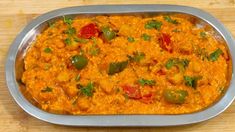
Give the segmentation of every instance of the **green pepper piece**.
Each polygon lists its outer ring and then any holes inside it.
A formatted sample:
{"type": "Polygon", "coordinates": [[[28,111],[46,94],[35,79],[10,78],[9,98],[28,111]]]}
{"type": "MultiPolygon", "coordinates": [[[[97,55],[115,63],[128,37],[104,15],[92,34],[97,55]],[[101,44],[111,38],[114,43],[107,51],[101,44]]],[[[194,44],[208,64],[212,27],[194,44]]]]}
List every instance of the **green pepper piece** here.
{"type": "Polygon", "coordinates": [[[188,96],[188,92],[185,90],[174,90],[166,89],[166,91],[165,89],[163,93],[164,97],[164,98],[167,102],[175,104],[180,104],[184,103],[187,96],[188,96]]]}
{"type": "Polygon", "coordinates": [[[116,33],[109,27],[103,27],[102,30],[104,38],[108,41],[109,41],[116,37],[116,33]]]}
{"type": "Polygon", "coordinates": [[[121,61],[123,62],[118,62],[110,63],[109,65],[108,74],[110,75],[114,75],[112,74],[118,73],[122,71],[127,67],[128,63],[128,61],[121,61]]]}
{"type": "Polygon", "coordinates": [[[76,55],[72,57],[71,60],[72,64],[79,70],[83,69],[88,63],[88,60],[85,56],[81,55],[76,55]]]}

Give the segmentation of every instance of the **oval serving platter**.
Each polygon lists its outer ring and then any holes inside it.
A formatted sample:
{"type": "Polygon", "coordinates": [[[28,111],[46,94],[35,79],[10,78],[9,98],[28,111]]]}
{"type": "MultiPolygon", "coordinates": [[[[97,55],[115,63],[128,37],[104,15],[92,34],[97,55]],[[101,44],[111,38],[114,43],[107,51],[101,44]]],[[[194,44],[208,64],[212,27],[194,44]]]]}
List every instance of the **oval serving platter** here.
{"type": "MultiPolygon", "coordinates": [[[[47,22],[53,21],[64,16],[73,16],[84,15],[88,16],[121,14],[148,15],[156,15],[162,13],[178,13],[191,16],[197,19],[202,23],[209,25],[214,28],[227,44],[232,59],[235,57],[234,39],[227,29],[215,18],[209,14],[201,10],[192,7],[169,5],[101,5],[97,6],[84,6],[64,8],[49,12],[38,17],[28,24],[15,39],[9,50],[6,62],[6,71],[5,71],[8,88],[12,96],[19,106],[29,114],[41,120],[55,124],[63,125],[76,126],[139,126],[172,126],[196,123],[207,120],[216,116],[222,112],[233,102],[235,94],[235,79],[233,75],[231,79],[230,85],[224,95],[215,103],[209,107],[201,111],[187,114],[171,115],[60,115],[49,113],[39,109],[28,101],[23,95],[20,90],[20,80],[23,70],[23,58],[31,43],[35,38],[39,34],[48,26],[47,22]]],[[[232,66],[234,66],[234,59],[232,61],[232,66]]],[[[232,75],[235,70],[232,67],[232,75]]]]}

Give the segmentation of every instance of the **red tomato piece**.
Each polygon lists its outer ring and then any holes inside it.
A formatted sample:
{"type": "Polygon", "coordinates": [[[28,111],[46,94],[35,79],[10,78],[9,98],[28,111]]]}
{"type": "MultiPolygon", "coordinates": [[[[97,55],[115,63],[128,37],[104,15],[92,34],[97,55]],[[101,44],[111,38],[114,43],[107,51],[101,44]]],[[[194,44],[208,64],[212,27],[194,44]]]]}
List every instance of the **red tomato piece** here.
{"type": "Polygon", "coordinates": [[[147,94],[146,94],[142,96],[141,101],[144,103],[152,103],[153,101],[153,94],[151,93],[147,94]]]}
{"type": "Polygon", "coordinates": [[[161,48],[171,53],[172,53],[173,49],[172,48],[171,42],[170,35],[163,33],[162,34],[160,38],[159,37],[160,46],[161,48]]]}
{"type": "Polygon", "coordinates": [[[141,97],[141,95],[139,87],[135,86],[131,86],[126,85],[122,86],[123,90],[127,95],[129,98],[134,99],[140,99],[141,97]]]}
{"type": "Polygon", "coordinates": [[[91,24],[86,25],[80,29],[80,33],[79,36],[83,38],[90,39],[88,38],[94,37],[99,35],[99,31],[97,25],[93,23],[89,23],[91,24]]]}

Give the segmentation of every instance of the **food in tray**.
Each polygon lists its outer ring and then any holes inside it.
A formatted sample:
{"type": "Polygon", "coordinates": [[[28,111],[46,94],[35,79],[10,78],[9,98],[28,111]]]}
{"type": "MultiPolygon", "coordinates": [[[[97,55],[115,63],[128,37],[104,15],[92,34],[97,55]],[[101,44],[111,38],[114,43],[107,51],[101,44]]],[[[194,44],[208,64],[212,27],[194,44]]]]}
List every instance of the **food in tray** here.
{"type": "Polygon", "coordinates": [[[120,15],[85,17],[74,17],[76,18],[65,17],[48,24],[49,26],[39,35],[28,50],[24,58],[24,66],[25,70],[22,77],[22,81],[26,86],[22,90],[26,97],[33,101],[39,108],[49,112],[63,114],[178,114],[195,112],[207,107],[217,101],[223,94],[229,84],[231,76],[231,60],[225,43],[216,37],[213,30],[207,27],[201,27],[197,25],[189,18],[182,15],[178,15],[160,14],[160,15],[148,17],[127,15],[120,15]]]}

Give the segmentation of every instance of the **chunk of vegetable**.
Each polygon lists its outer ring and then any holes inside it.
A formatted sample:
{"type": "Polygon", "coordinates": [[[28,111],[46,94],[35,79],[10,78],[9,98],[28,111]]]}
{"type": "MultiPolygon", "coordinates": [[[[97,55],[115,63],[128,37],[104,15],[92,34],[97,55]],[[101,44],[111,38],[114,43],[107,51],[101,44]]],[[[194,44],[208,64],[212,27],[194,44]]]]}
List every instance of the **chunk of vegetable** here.
{"type": "Polygon", "coordinates": [[[115,38],[116,37],[116,33],[109,27],[103,27],[102,30],[104,38],[108,41],[109,41],[115,38]]]}
{"type": "Polygon", "coordinates": [[[188,97],[188,92],[185,90],[176,90],[166,89],[166,91],[165,89],[163,93],[164,97],[164,98],[167,102],[175,104],[183,104],[185,102],[187,95],[188,97]]]}
{"type": "Polygon", "coordinates": [[[222,50],[218,48],[218,49],[213,52],[209,55],[209,60],[213,62],[217,60],[221,54],[223,54],[222,50]]]}
{"type": "Polygon", "coordinates": [[[128,63],[128,61],[124,61],[120,62],[114,62],[109,64],[108,74],[111,75],[116,74],[114,73],[118,73],[122,71],[127,67],[128,63]]]}
{"type": "Polygon", "coordinates": [[[97,25],[93,23],[91,23],[86,25],[80,29],[80,34],[79,35],[83,38],[84,38],[88,39],[99,35],[99,31],[97,25]]]}
{"type": "Polygon", "coordinates": [[[128,98],[135,99],[140,99],[141,97],[141,95],[139,87],[134,86],[124,85],[125,86],[122,86],[124,93],[125,91],[125,96],[126,94],[128,98]]]}
{"type": "Polygon", "coordinates": [[[161,29],[162,23],[162,22],[154,20],[152,20],[148,21],[145,25],[145,28],[148,29],[154,29],[152,28],[159,30],[161,29]]]}
{"type": "Polygon", "coordinates": [[[76,55],[72,57],[71,60],[72,64],[79,70],[83,69],[85,66],[86,68],[86,66],[88,63],[88,59],[83,55],[76,55]]]}
{"type": "Polygon", "coordinates": [[[173,48],[171,44],[171,36],[167,34],[163,33],[162,33],[159,39],[160,47],[165,50],[171,53],[172,51],[173,53],[173,48]]]}
{"type": "Polygon", "coordinates": [[[156,81],[154,80],[149,80],[142,78],[143,79],[139,79],[138,82],[141,86],[147,85],[152,86],[156,84],[156,81]]]}

